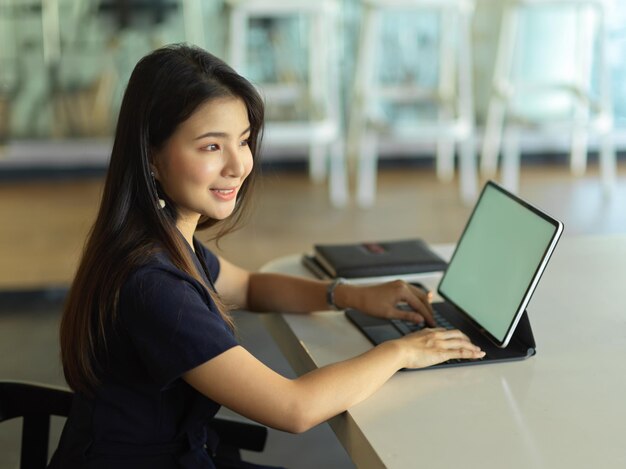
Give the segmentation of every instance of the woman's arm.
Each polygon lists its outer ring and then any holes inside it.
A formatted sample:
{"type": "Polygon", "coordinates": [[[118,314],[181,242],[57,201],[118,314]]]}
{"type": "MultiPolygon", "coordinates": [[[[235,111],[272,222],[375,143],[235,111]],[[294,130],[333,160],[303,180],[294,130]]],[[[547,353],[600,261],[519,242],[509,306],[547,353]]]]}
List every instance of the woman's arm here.
{"type": "Polygon", "coordinates": [[[293,380],[285,378],[265,366],[239,345],[186,373],[183,377],[190,385],[209,398],[251,419],[271,427],[290,432],[300,433],[336,415],[369,397],[398,370],[403,367],[414,368],[423,367],[455,358],[479,358],[485,355],[460,332],[429,329],[379,345],[357,357],[318,369],[293,380]]]}
{"type": "MultiPolygon", "coordinates": [[[[339,309],[354,308],[376,317],[403,319],[418,322],[426,321],[431,327],[435,325],[430,304],[430,295],[421,289],[402,281],[398,280],[376,285],[364,285],[341,284],[335,288],[335,304],[339,309]],[[407,303],[413,311],[397,308],[400,303],[407,303]]],[[[248,290],[248,299],[251,309],[255,311],[268,311],[302,313],[330,309],[325,295],[330,282],[276,274],[250,274],[248,290]]]]}
{"type": "Polygon", "coordinates": [[[215,283],[215,287],[220,297],[227,305],[236,307],[242,309],[250,309],[248,305],[248,291],[250,272],[231,263],[222,257],[218,256],[220,267],[219,275],[215,283]]]}
{"type": "Polygon", "coordinates": [[[330,309],[326,301],[326,292],[329,282],[273,273],[251,273],[248,288],[248,301],[251,310],[259,312],[280,312],[303,313],[330,309]]]}
{"type": "Polygon", "coordinates": [[[243,309],[259,312],[282,312],[303,313],[328,309],[326,302],[326,289],[329,282],[326,282],[279,274],[259,273],[251,273],[239,267],[220,257],[220,273],[215,285],[220,296],[227,304],[236,306],[243,309]]]}
{"type": "MultiPolygon", "coordinates": [[[[354,308],[373,316],[409,320],[419,323],[425,321],[430,326],[435,326],[430,303],[430,295],[422,289],[402,281],[398,280],[376,285],[362,285],[342,284],[336,287],[334,296],[335,304],[339,309],[354,308]],[[404,302],[411,306],[412,311],[397,307],[404,302]]],[[[251,309],[255,311],[269,311],[303,313],[329,309],[326,294],[329,282],[308,279],[277,274],[250,274],[248,290],[248,299],[251,309]]]]}
{"type": "MultiPolygon", "coordinates": [[[[272,273],[250,273],[220,257],[220,274],[216,283],[216,289],[226,303],[247,310],[259,312],[276,312],[307,313],[312,311],[327,310],[329,306],[326,301],[326,291],[330,282],[272,273]]],[[[359,286],[347,284],[339,285],[335,291],[335,304],[341,308],[356,308],[368,314],[379,317],[404,319],[419,322],[426,321],[428,325],[435,326],[428,294],[421,289],[400,280],[372,286],[359,286]],[[397,308],[398,303],[407,303],[414,311],[408,311],[397,308]]]]}

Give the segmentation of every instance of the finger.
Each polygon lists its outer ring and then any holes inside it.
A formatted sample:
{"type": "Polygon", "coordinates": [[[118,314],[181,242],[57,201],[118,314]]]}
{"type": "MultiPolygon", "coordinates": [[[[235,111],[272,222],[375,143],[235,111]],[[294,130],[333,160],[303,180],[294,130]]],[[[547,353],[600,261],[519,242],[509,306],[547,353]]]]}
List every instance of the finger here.
{"type": "Polygon", "coordinates": [[[464,348],[459,349],[455,349],[442,351],[442,355],[448,357],[443,361],[454,359],[479,359],[485,357],[485,352],[481,350],[475,350],[464,348]]]}
{"type": "Polygon", "coordinates": [[[411,291],[423,301],[428,302],[432,301],[433,296],[432,292],[424,288],[421,288],[415,285],[411,284],[407,284],[411,291]]]}
{"type": "MultiPolygon", "coordinates": [[[[436,323],[433,317],[432,308],[430,303],[427,298],[427,295],[423,292],[420,293],[421,297],[414,294],[413,290],[408,291],[410,294],[404,299],[409,306],[418,314],[421,316],[422,320],[432,327],[436,325],[436,323]]],[[[414,287],[413,286],[412,289],[419,290],[414,287]]]]}
{"type": "Polygon", "coordinates": [[[391,312],[391,317],[394,319],[400,319],[406,321],[408,321],[419,324],[424,323],[425,319],[421,314],[415,311],[409,311],[397,308],[394,308],[391,312]]]}
{"type": "Polygon", "coordinates": [[[471,344],[470,338],[466,334],[461,331],[457,329],[453,329],[449,330],[439,328],[438,339],[446,340],[457,339],[462,339],[471,344]]]}
{"type": "Polygon", "coordinates": [[[466,349],[437,349],[435,350],[431,350],[426,354],[428,356],[424,362],[417,365],[418,368],[425,367],[445,362],[450,360],[463,359],[471,360],[474,359],[480,359],[484,357],[485,353],[481,351],[470,350],[466,349]]]}
{"type": "Polygon", "coordinates": [[[413,296],[418,298],[430,311],[431,309],[430,304],[433,296],[432,292],[426,291],[413,285],[407,284],[409,291],[413,296]]]}
{"type": "Polygon", "coordinates": [[[474,352],[481,351],[480,347],[475,345],[470,342],[460,338],[456,339],[451,339],[439,341],[437,345],[442,349],[451,350],[468,350],[474,352]]]}
{"type": "Polygon", "coordinates": [[[426,328],[421,330],[407,334],[407,337],[413,336],[415,337],[419,337],[431,334],[435,332],[444,332],[447,330],[443,328],[426,328]]]}

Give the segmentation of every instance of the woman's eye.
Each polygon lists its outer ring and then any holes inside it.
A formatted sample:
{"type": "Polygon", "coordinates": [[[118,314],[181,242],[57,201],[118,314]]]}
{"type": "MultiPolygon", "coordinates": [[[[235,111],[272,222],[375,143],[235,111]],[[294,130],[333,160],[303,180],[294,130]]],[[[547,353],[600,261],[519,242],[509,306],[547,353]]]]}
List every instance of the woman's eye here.
{"type": "Polygon", "coordinates": [[[248,146],[249,142],[249,140],[247,139],[240,141],[240,146],[248,146]]]}
{"type": "Polygon", "coordinates": [[[210,144],[205,147],[205,150],[210,151],[218,151],[220,148],[218,144],[210,144]]]}

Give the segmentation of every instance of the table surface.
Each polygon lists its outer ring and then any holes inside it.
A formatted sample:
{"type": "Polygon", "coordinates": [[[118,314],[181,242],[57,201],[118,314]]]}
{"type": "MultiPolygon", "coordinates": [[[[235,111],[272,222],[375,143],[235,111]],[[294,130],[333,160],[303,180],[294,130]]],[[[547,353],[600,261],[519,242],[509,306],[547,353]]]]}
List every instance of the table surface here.
{"type": "MultiPolygon", "coordinates": [[[[398,468],[425,467],[431,469],[463,466],[493,468],[555,468],[626,467],[626,446],[623,435],[626,430],[626,309],[622,295],[626,287],[626,236],[614,236],[567,238],[561,240],[528,307],[529,316],[537,344],[537,355],[525,361],[454,368],[399,372],[369,399],[332,419],[329,423],[357,466],[398,468]]],[[[357,355],[373,347],[341,313],[327,311],[305,316],[274,314],[264,315],[264,323],[298,374],[357,355]]],[[[300,263],[300,256],[290,256],[268,263],[263,270],[310,276],[300,263]]],[[[434,290],[441,274],[415,276],[434,290]]],[[[434,246],[447,259],[452,251],[452,246],[434,246]]]]}

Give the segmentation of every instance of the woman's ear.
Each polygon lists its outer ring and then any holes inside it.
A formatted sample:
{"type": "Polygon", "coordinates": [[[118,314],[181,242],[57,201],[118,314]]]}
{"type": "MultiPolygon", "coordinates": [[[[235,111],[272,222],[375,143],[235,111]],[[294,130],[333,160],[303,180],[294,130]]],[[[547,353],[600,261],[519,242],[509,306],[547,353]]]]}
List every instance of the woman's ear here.
{"type": "Polygon", "coordinates": [[[152,177],[156,180],[160,180],[159,175],[158,166],[156,163],[156,155],[152,154],[150,158],[149,166],[152,177]]]}
{"type": "Polygon", "coordinates": [[[159,174],[157,162],[158,154],[157,150],[156,150],[152,147],[150,147],[148,155],[148,157],[150,172],[152,176],[155,180],[159,180],[159,174]]]}

